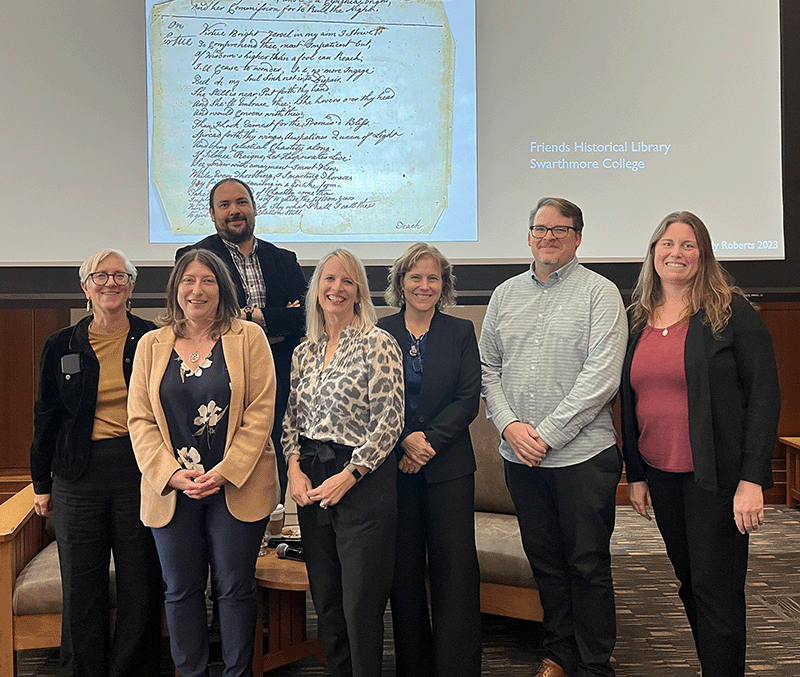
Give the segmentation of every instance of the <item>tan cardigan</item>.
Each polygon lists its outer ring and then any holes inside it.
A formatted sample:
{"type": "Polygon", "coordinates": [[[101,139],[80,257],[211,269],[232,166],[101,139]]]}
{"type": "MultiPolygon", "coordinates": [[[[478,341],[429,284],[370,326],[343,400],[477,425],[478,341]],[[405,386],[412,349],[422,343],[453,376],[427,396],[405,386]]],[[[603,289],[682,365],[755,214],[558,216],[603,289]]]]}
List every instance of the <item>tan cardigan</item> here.
{"type": "MultiPolygon", "coordinates": [[[[278,501],[277,467],[274,449],[270,437],[273,422],[276,385],[272,355],[263,330],[254,323],[234,320],[230,331],[221,337],[226,363],[231,379],[231,397],[226,444],[223,460],[213,468],[227,480],[224,489],[228,508],[233,516],[242,521],[251,522],[261,519],[273,511],[278,501]]],[[[169,523],[176,508],[176,492],[167,482],[181,466],[176,459],[160,397],[161,382],[174,348],[175,336],[171,327],[164,327],[148,333],[141,339],[136,352],[128,397],[128,425],[136,458],[143,475],[141,487],[141,520],[148,527],[162,527],[169,523]]]]}

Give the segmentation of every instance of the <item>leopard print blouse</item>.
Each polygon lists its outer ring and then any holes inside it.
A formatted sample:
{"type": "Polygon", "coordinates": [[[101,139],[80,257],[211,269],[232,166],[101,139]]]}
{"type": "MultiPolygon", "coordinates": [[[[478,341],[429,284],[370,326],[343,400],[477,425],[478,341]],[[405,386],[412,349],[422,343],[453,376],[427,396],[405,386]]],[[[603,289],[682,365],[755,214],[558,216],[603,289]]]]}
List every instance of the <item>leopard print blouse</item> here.
{"type": "Polygon", "coordinates": [[[328,367],[322,370],[327,336],[316,343],[305,341],[295,349],[292,357],[291,388],[283,424],[282,443],[286,458],[300,453],[299,436],[321,441],[332,442],[355,447],[350,462],[375,470],[393,449],[402,431],[404,423],[404,382],[402,353],[394,338],[387,332],[376,327],[362,332],[348,326],[340,335],[340,342],[328,367]]]}

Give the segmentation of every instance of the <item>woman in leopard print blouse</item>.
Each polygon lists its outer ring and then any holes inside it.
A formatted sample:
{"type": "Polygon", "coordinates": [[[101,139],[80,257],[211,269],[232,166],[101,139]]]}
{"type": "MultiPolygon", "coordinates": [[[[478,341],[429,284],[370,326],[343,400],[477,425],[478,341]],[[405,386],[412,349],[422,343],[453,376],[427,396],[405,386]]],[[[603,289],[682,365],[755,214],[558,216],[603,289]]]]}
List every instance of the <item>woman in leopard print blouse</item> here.
{"type": "Polygon", "coordinates": [[[306,306],[307,340],[295,349],[292,362],[291,390],[283,426],[283,444],[287,462],[290,495],[297,504],[307,569],[329,668],[334,677],[373,677],[380,674],[383,649],[383,615],[392,585],[396,529],[396,463],[390,454],[402,431],[404,419],[404,389],[402,353],[392,336],[375,326],[375,311],[371,303],[365,270],[358,258],[345,249],[337,249],[320,261],[309,284],[306,306]]]}

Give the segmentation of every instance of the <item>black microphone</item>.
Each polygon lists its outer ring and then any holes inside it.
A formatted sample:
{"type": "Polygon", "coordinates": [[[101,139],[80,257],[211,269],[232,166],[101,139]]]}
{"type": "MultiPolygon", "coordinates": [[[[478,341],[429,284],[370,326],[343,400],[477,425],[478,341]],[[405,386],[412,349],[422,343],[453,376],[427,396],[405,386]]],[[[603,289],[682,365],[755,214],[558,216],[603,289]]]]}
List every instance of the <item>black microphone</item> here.
{"type": "Polygon", "coordinates": [[[278,558],[283,559],[289,559],[304,562],[304,552],[302,546],[293,546],[284,542],[278,544],[276,550],[278,558]]]}

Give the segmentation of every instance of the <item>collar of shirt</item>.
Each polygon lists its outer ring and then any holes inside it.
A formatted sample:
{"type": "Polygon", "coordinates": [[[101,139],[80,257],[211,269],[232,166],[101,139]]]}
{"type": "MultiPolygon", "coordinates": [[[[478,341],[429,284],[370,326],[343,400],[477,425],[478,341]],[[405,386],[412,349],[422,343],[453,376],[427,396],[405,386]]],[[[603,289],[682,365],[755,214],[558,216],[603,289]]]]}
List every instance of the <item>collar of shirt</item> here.
{"type": "Polygon", "coordinates": [[[243,258],[255,257],[257,251],[258,245],[258,239],[254,237],[254,243],[253,248],[250,254],[246,256],[241,252],[238,245],[229,241],[225,239],[220,236],[220,238],[225,245],[230,251],[233,255],[245,259],[243,258]]]}
{"type": "Polygon", "coordinates": [[[546,281],[542,282],[535,273],[535,261],[531,263],[530,270],[531,277],[535,283],[543,288],[548,288],[567,278],[578,266],[578,260],[575,256],[571,261],[560,268],[550,273],[546,281]]]}
{"type": "Polygon", "coordinates": [[[221,238],[225,245],[230,251],[233,263],[241,279],[245,295],[246,305],[251,308],[256,307],[262,308],[267,305],[266,286],[257,252],[258,240],[254,238],[254,244],[252,252],[246,256],[240,251],[237,245],[221,238]]]}
{"type": "MultiPolygon", "coordinates": [[[[349,324],[343,328],[339,336],[340,340],[343,339],[347,339],[356,336],[360,331],[355,327],[351,324],[349,324]]],[[[324,340],[319,342],[319,345],[324,345],[330,338],[326,330],[323,328],[322,337],[324,340]]]]}

